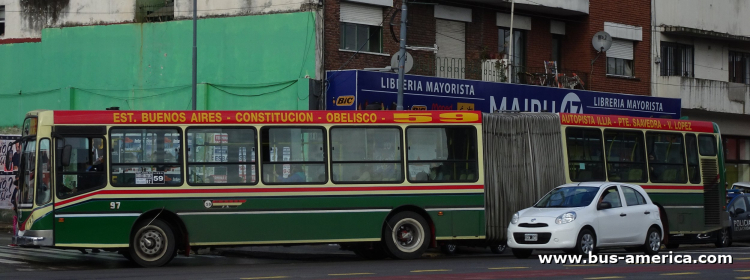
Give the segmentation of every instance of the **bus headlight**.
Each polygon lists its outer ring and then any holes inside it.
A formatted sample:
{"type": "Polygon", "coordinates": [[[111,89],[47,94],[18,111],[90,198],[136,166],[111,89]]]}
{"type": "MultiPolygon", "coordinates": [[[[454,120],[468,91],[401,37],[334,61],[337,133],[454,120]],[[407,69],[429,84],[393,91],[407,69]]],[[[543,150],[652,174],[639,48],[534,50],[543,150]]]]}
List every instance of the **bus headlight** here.
{"type": "Polygon", "coordinates": [[[567,212],[557,217],[555,221],[556,224],[564,224],[569,223],[575,220],[576,218],[576,213],[574,212],[567,212]]]}
{"type": "Polygon", "coordinates": [[[519,219],[519,215],[517,211],[512,217],[511,222],[511,224],[517,224],[519,219]]]}

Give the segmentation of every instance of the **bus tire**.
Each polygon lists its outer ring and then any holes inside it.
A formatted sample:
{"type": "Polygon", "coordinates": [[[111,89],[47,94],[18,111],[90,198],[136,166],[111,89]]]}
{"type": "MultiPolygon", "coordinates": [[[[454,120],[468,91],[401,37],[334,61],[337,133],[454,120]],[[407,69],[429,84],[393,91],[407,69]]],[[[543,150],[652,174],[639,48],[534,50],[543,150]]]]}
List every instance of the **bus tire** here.
{"type": "Polygon", "coordinates": [[[409,211],[405,211],[396,214],[389,219],[383,229],[383,237],[386,249],[391,256],[397,259],[415,259],[421,257],[423,253],[429,245],[431,236],[429,232],[430,227],[424,218],[418,214],[409,211]]]}
{"type": "Polygon", "coordinates": [[[149,224],[149,220],[145,220],[138,224],[135,233],[132,237],[128,253],[135,263],[143,267],[159,267],[164,265],[173,259],[176,254],[176,241],[174,233],[168,224],[160,219],[156,219],[149,224]]]}

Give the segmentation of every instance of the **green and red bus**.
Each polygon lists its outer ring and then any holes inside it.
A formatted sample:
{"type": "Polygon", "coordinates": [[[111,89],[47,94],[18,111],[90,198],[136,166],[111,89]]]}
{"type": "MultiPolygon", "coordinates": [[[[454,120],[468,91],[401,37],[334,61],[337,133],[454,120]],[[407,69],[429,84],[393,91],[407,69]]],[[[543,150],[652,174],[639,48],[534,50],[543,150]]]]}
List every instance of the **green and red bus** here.
{"type": "Polygon", "coordinates": [[[669,216],[670,231],[675,234],[697,234],[720,230],[722,188],[715,188],[723,178],[720,140],[716,124],[705,122],[565,114],[485,114],[473,111],[57,111],[41,110],[28,113],[22,127],[22,156],[19,171],[19,230],[12,242],[22,246],[42,246],[64,248],[95,248],[116,251],[142,266],[159,266],[167,263],[178,253],[202,247],[336,243],[366,258],[417,259],[428,247],[457,244],[501,248],[506,240],[505,231],[512,213],[533,204],[543,194],[562,183],[597,179],[642,183],[669,216]],[[701,146],[698,165],[694,165],[693,141],[696,136],[701,146]],[[646,160],[646,151],[670,160],[646,160]],[[659,170],[665,178],[648,176],[650,169],[659,170]],[[683,162],[670,161],[682,154],[683,162]],[[714,154],[703,151],[713,146],[714,154]]]}

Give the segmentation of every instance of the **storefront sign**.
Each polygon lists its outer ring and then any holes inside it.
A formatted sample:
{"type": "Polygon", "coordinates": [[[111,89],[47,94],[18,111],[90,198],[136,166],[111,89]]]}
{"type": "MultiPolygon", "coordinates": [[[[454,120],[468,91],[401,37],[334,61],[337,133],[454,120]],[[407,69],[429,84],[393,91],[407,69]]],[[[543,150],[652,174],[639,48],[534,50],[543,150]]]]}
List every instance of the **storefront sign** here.
{"type": "MultiPolygon", "coordinates": [[[[676,119],[680,118],[681,103],[680,99],[600,92],[528,85],[441,78],[424,76],[406,75],[404,82],[404,110],[476,110],[484,112],[508,111],[570,113],[608,115],[620,115],[676,119]]],[[[326,94],[326,110],[365,110],[369,104],[378,103],[384,104],[384,109],[395,109],[398,76],[393,73],[374,72],[355,70],[331,71],[327,73],[329,85],[326,94]]]]}

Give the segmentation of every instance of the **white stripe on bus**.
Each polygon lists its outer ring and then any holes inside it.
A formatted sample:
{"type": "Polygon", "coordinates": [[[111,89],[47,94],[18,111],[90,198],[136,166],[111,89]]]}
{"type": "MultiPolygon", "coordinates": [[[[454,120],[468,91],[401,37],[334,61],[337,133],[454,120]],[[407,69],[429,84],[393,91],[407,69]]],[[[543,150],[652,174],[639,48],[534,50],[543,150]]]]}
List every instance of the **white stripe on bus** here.
{"type": "Polygon", "coordinates": [[[231,212],[188,212],[176,213],[181,216],[192,215],[240,215],[275,214],[303,214],[326,213],[356,213],[379,212],[391,212],[393,209],[355,209],[351,210],[299,210],[277,211],[253,211],[231,212]]]}
{"type": "Polygon", "coordinates": [[[139,213],[106,213],[104,214],[56,214],[55,217],[58,218],[63,218],[82,217],[138,217],[142,215],[139,213]]]}

